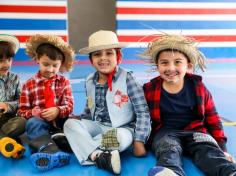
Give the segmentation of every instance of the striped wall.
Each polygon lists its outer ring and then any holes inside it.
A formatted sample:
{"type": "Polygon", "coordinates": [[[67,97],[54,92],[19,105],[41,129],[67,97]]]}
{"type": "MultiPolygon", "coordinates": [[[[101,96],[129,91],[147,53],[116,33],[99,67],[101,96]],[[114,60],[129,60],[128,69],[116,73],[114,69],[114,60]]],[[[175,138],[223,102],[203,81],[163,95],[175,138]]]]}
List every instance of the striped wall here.
{"type": "Polygon", "coordinates": [[[16,56],[13,64],[31,64],[29,57],[25,53],[25,43],[26,39],[35,34],[52,34],[60,36],[66,41],[68,36],[67,27],[67,4],[66,0],[63,1],[59,0],[53,0],[45,1],[33,0],[29,1],[25,0],[0,0],[0,33],[5,33],[15,35],[20,41],[21,47],[16,56]]]}
{"type": "Polygon", "coordinates": [[[124,50],[124,54],[128,60],[135,60],[138,54],[143,51],[149,42],[163,33],[174,34],[181,34],[198,39],[200,49],[207,57],[207,58],[217,62],[236,62],[236,0],[164,0],[117,0],[117,31],[120,41],[125,42],[130,42],[131,44],[129,48],[124,50]]]}

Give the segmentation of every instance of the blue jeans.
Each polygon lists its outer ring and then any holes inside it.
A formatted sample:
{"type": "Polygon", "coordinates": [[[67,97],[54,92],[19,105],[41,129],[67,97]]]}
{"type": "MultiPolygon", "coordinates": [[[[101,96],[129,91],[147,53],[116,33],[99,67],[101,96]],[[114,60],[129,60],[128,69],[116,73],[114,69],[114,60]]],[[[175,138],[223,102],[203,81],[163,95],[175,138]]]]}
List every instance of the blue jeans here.
{"type": "MultiPolygon", "coordinates": [[[[51,123],[39,118],[33,117],[29,119],[28,118],[26,125],[26,133],[29,139],[31,140],[44,135],[51,135],[49,134],[57,129],[53,129],[53,125],[51,123]]],[[[58,128],[57,130],[61,129],[62,132],[63,126],[64,124],[67,119],[68,118],[59,118],[61,119],[57,119],[56,122],[58,128]]]]}
{"type": "Polygon", "coordinates": [[[181,176],[186,176],[182,167],[182,155],[185,154],[192,158],[193,162],[207,175],[212,176],[226,176],[236,171],[236,164],[228,161],[225,156],[223,152],[219,147],[214,138],[207,134],[196,132],[186,132],[180,131],[182,132],[166,132],[163,136],[156,135],[153,140],[152,149],[157,157],[158,161],[157,165],[161,166],[166,167],[173,170],[177,174],[181,176]]]}

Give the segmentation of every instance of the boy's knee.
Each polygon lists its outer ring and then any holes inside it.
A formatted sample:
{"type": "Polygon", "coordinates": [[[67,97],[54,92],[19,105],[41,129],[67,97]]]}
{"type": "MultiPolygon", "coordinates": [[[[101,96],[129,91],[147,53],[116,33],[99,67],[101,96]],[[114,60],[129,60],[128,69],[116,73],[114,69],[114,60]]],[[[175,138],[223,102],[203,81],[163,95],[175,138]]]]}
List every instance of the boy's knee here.
{"type": "Polygon", "coordinates": [[[131,131],[127,129],[123,128],[119,128],[118,127],[117,132],[118,141],[124,139],[125,139],[132,142],[133,140],[133,135],[131,131]]]}
{"type": "Polygon", "coordinates": [[[193,133],[193,140],[197,143],[207,143],[212,144],[218,146],[217,142],[216,141],[211,135],[203,133],[198,132],[194,132],[196,133],[193,133]]]}
{"type": "Polygon", "coordinates": [[[120,144],[119,150],[122,151],[126,150],[128,147],[132,145],[133,139],[133,135],[131,131],[125,128],[118,128],[117,131],[117,139],[120,144]]]}
{"type": "Polygon", "coordinates": [[[171,138],[171,137],[166,136],[163,138],[157,143],[156,148],[158,148],[158,150],[160,153],[168,151],[180,152],[180,153],[182,152],[182,148],[180,144],[177,140],[171,138]]]}
{"type": "Polygon", "coordinates": [[[38,118],[33,117],[29,119],[28,119],[26,123],[26,129],[30,128],[34,128],[34,127],[39,125],[39,124],[44,122],[44,121],[38,118]]]}
{"type": "Polygon", "coordinates": [[[26,120],[24,118],[18,117],[14,117],[16,118],[11,119],[6,123],[2,126],[2,130],[6,135],[11,137],[13,138],[17,137],[25,132],[25,130],[26,120]]]}
{"type": "Polygon", "coordinates": [[[26,123],[26,126],[30,125],[34,123],[35,123],[35,122],[37,119],[33,117],[31,118],[29,118],[26,123]]]}
{"type": "Polygon", "coordinates": [[[72,119],[68,119],[64,124],[63,129],[65,133],[66,133],[72,130],[78,130],[80,128],[81,124],[80,123],[81,121],[80,120],[72,119]]]}

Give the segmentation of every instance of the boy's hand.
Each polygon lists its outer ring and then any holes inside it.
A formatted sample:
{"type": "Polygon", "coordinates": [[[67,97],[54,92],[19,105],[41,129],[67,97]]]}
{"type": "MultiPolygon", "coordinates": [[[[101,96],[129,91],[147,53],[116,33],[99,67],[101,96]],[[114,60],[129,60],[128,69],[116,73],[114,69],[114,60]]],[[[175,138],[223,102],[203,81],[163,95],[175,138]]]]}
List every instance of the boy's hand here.
{"type": "Polygon", "coordinates": [[[228,153],[226,152],[224,152],[225,156],[227,159],[227,160],[232,162],[235,163],[235,161],[233,157],[228,153]]]}
{"type": "Polygon", "coordinates": [[[2,102],[0,102],[0,111],[3,111],[0,113],[6,113],[8,110],[8,105],[6,103],[2,102]]]}
{"type": "Polygon", "coordinates": [[[39,106],[35,106],[32,110],[32,116],[40,118],[41,116],[41,110],[39,106]]]}
{"type": "Polygon", "coordinates": [[[49,108],[42,110],[41,115],[42,118],[48,121],[54,121],[52,120],[56,119],[60,112],[58,107],[52,107],[50,108],[49,108]]]}
{"type": "Polygon", "coordinates": [[[133,152],[134,156],[139,157],[145,156],[146,154],[146,150],[143,142],[139,141],[134,141],[133,146],[133,152]]]}

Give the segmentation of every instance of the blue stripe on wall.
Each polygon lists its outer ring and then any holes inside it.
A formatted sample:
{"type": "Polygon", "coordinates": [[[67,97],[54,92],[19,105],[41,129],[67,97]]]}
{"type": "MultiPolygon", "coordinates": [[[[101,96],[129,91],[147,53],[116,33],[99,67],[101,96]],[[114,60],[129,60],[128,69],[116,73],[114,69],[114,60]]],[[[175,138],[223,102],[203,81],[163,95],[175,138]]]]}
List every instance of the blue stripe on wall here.
{"type": "Polygon", "coordinates": [[[66,20],[58,20],[52,19],[54,20],[50,20],[28,19],[0,19],[0,30],[66,30],[66,20]]]}
{"type": "Polygon", "coordinates": [[[130,29],[128,30],[137,29],[153,29],[153,28],[157,30],[168,29],[213,29],[235,29],[236,27],[236,21],[152,21],[140,20],[136,21],[126,20],[118,20],[117,23],[117,29],[121,30],[124,29],[130,29]]]}
{"type": "Polygon", "coordinates": [[[14,58],[15,61],[30,61],[31,59],[27,54],[26,56],[25,49],[21,48],[20,48],[16,54],[14,58]]]}

